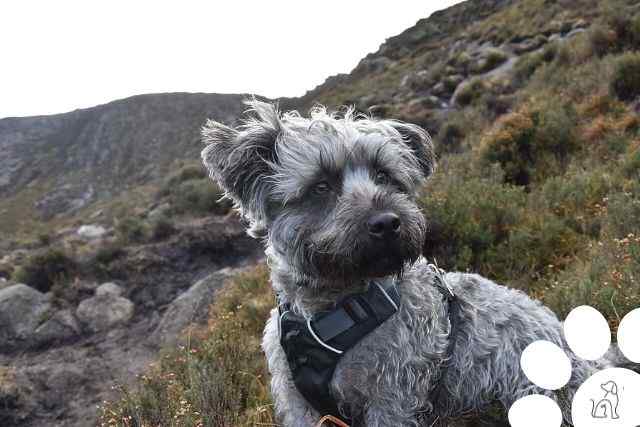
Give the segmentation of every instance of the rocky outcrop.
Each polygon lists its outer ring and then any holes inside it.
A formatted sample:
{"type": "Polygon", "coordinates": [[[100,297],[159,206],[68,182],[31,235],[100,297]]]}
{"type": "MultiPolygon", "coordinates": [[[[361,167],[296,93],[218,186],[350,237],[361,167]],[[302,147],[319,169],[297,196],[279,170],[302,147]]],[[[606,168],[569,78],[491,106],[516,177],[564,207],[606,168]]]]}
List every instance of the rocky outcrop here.
{"type": "Polygon", "coordinates": [[[91,224],[87,224],[89,225],[84,225],[78,228],[77,233],[80,237],[86,240],[91,240],[100,238],[104,236],[107,232],[107,231],[103,226],[99,225],[91,224]]]}
{"type": "Polygon", "coordinates": [[[95,295],[99,297],[102,296],[109,295],[113,296],[118,297],[122,295],[124,291],[120,286],[115,283],[111,282],[107,282],[102,284],[95,289],[95,295]]]}
{"type": "MultiPolygon", "coordinates": [[[[131,384],[156,356],[162,347],[180,343],[182,331],[192,323],[206,323],[209,305],[227,277],[259,261],[259,244],[245,233],[244,227],[235,215],[225,217],[211,217],[194,219],[181,223],[176,233],[165,240],[126,247],[124,253],[104,268],[114,279],[102,283],[89,279],[80,279],[53,293],[43,294],[27,286],[11,284],[0,290],[0,426],[40,427],[44,425],[78,427],[96,424],[96,405],[114,396],[114,384],[131,384]],[[11,380],[2,382],[2,371],[11,371],[11,380]]],[[[75,227],[67,238],[77,240],[75,227]]],[[[102,239],[85,243],[100,246],[102,239]]],[[[4,261],[11,262],[17,258],[11,256],[4,261]]]]}
{"type": "Polygon", "coordinates": [[[224,281],[231,276],[239,272],[239,269],[224,268],[198,281],[186,291],[176,298],[169,306],[165,312],[158,326],[154,331],[150,339],[156,344],[162,346],[173,346],[185,338],[179,334],[192,323],[196,323],[207,318],[208,310],[214,298],[215,292],[222,287],[224,281]]]}
{"type": "Polygon", "coordinates": [[[39,326],[35,330],[31,339],[35,345],[44,346],[55,345],[78,336],[81,330],[76,319],[70,309],[63,309],[55,312],[39,326]]]}
{"type": "Polygon", "coordinates": [[[23,284],[17,284],[0,290],[0,352],[4,352],[31,345],[34,339],[33,335],[38,327],[44,320],[46,315],[50,308],[50,304],[47,297],[43,294],[34,289],[23,284]]]}
{"type": "Polygon", "coordinates": [[[117,326],[125,324],[133,317],[134,311],[134,305],[131,301],[112,292],[103,292],[83,301],[79,305],[76,311],[76,315],[82,326],[91,332],[96,332],[105,331],[117,326]]]}

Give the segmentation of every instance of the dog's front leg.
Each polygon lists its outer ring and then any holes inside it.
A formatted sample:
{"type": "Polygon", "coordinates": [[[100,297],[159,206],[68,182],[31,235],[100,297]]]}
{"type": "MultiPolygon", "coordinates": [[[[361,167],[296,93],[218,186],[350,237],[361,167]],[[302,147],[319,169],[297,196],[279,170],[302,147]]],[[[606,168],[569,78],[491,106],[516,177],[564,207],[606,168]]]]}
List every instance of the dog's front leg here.
{"type": "Polygon", "coordinates": [[[282,424],[287,427],[299,427],[314,426],[320,418],[320,414],[312,408],[298,391],[293,382],[286,357],[279,340],[278,321],[279,321],[278,310],[274,308],[266,326],[262,346],[268,361],[268,366],[271,376],[271,390],[275,405],[276,413],[282,424]]]}

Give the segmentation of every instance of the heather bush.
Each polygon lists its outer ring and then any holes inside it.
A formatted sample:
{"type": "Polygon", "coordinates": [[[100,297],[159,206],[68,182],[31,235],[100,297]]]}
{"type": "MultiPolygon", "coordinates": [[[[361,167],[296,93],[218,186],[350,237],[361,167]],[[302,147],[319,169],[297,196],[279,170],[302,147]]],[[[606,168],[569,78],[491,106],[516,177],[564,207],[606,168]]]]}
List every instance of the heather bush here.
{"type": "Polygon", "coordinates": [[[457,91],[455,102],[460,106],[467,106],[471,104],[480,98],[488,89],[487,85],[482,78],[475,78],[467,82],[462,83],[460,87],[457,91]]]}
{"type": "Polygon", "coordinates": [[[514,81],[517,86],[521,86],[525,84],[528,79],[532,76],[537,69],[545,63],[549,63],[559,56],[559,49],[557,43],[549,43],[541,50],[531,52],[521,55],[517,60],[514,66],[513,73],[514,81]]]}
{"type": "Polygon", "coordinates": [[[508,57],[505,52],[499,49],[491,48],[486,54],[485,58],[477,64],[478,65],[472,70],[477,73],[482,73],[490,71],[494,69],[498,66],[506,61],[508,57]]]}
{"type": "Polygon", "coordinates": [[[603,16],[603,23],[605,30],[609,32],[612,42],[609,48],[615,52],[620,52],[626,50],[635,50],[640,48],[640,16],[631,14],[631,11],[620,2],[613,2],[605,8],[603,16]]]}
{"type": "Polygon", "coordinates": [[[481,157],[486,161],[499,163],[505,173],[505,181],[517,185],[528,185],[532,180],[544,178],[555,173],[561,172],[565,165],[569,154],[577,149],[575,130],[577,120],[570,104],[551,99],[534,106],[526,106],[501,118],[490,132],[486,134],[481,143],[481,157]]]}
{"type": "Polygon", "coordinates": [[[640,53],[626,53],[617,59],[610,85],[612,93],[623,101],[629,101],[634,99],[640,95],[640,53]]]}
{"type": "Polygon", "coordinates": [[[493,271],[489,270],[497,278],[518,287],[534,290],[536,286],[536,282],[544,278],[546,268],[551,265],[562,268],[570,264],[585,241],[567,225],[567,221],[548,212],[535,210],[535,206],[529,204],[520,222],[514,226],[507,239],[496,248],[496,254],[489,266],[493,271]]]}
{"type": "Polygon", "coordinates": [[[545,62],[542,52],[530,52],[519,57],[514,66],[513,73],[516,84],[522,85],[531,77],[538,67],[540,67],[545,62]]]}
{"type": "Polygon", "coordinates": [[[550,177],[538,190],[531,193],[531,202],[536,205],[542,210],[552,213],[564,219],[565,225],[578,233],[598,238],[602,224],[601,210],[606,201],[607,196],[615,184],[615,178],[604,168],[588,170],[577,168],[567,172],[564,176],[550,177]]]}
{"type": "Polygon", "coordinates": [[[121,242],[110,242],[103,245],[98,249],[94,255],[94,262],[98,264],[106,265],[112,262],[126,253],[121,242]]]}
{"type": "Polygon", "coordinates": [[[28,258],[25,263],[16,269],[12,275],[12,280],[16,282],[26,284],[36,289],[41,292],[48,292],[56,281],[63,281],[69,278],[77,268],[75,261],[63,251],[58,249],[50,249],[45,252],[33,255],[28,258]]]}
{"type": "Polygon", "coordinates": [[[591,48],[594,54],[601,57],[609,53],[616,43],[616,33],[609,27],[600,23],[594,23],[588,32],[588,35],[591,48]]]}
{"type": "Polygon", "coordinates": [[[447,64],[455,68],[459,72],[464,75],[468,74],[472,62],[472,58],[466,51],[457,52],[457,53],[448,59],[447,64]]]}
{"type": "Polygon", "coordinates": [[[524,191],[520,188],[501,183],[501,176],[495,175],[487,178],[458,176],[454,173],[443,172],[435,176],[425,191],[420,203],[431,229],[427,234],[424,253],[427,258],[434,258],[447,269],[491,272],[502,279],[510,275],[507,271],[494,271],[493,266],[498,255],[497,250],[499,245],[507,240],[513,227],[521,221],[526,198],[524,191]]]}
{"type": "Polygon", "coordinates": [[[147,238],[148,234],[147,225],[139,218],[133,215],[123,216],[115,220],[115,227],[116,235],[121,242],[126,243],[141,243],[147,238]]]}
{"type": "Polygon", "coordinates": [[[151,224],[151,237],[155,240],[162,240],[168,238],[176,232],[176,228],[173,221],[169,217],[162,215],[153,220],[151,224]]]}
{"type": "MultiPolygon", "coordinates": [[[[227,201],[219,201],[223,193],[212,180],[209,179],[203,166],[201,165],[188,165],[181,168],[167,179],[162,187],[158,192],[158,196],[167,198],[171,206],[170,214],[190,214],[201,215],[212,214],[219,215],[227,213],[231,207],[231,203],[227,201]]],[[[166,231],[170,231],[167,227],[166,231]]]]}
{"type": "Polygon", "coordinates": [[[208,177],[203,165],[185,165],[167,178],[163,186],[160,190],[160,195],[164,196],[169,195],[174,187],[185,181],[196,179],[202,179],[208,177]]]}
{"type": "Polygon", "coordinates": [[[435,137],[437,151],[440,153],[453,153],[461,151],[462,147],[462,142],[465,136],[465,132],[461,125],[457,122],[452,120],[444,123],[441,127],[436,138],[435,137]]]}
{"type": "Polygon", "coordinates": [[[219,215],[225,214],[231,209],[231,203],[228,201],[219,201],[223,193],[216,184],[206,177],[202,179],[193,179],[185,181],[174,187],[169,198],[174,213],[214,214],[219,215]]]}
{"type": "Polygon", "coordinates": [[[50,245],[52,241],[52,235],[46,232],[40,232],[37,237],[38,243],[42,246],[46,246],[50,245]]]}

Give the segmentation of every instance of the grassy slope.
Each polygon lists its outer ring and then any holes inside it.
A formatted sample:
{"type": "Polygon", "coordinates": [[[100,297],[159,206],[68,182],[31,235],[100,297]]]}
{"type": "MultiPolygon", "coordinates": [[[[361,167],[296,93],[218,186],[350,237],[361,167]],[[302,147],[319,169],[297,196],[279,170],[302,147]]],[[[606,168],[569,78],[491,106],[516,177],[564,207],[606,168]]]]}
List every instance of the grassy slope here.
{"type": "MultiPolygon", "coordinates": [[[[477,271],[540,298],[561,316],[577,305],[590,304],[603,311],[614,328],[625,313],[640,304],[640,139],[636,105],[612,89],[623,57],[640,63],[639,55],[627,53],[639,49],[638,37],[624,33],[620,28],[638,28],[637,20],[618,26],[621,15],[592,8],[590,13],[600,13],[599,24],[563,46],[556,46],[546,59],[528,55],[500,87],[485,85],[468,106],[450,115],[442,125],[441,139],[454,135],[455,147],[441,147],[440,168],[424,191],[421,202],[434,227],[424,253],[437,258],[446,268],[477,271]],[[509,111],[505,114],[495,113],[493,99],[506,93],[510,99],[509,111]]],[[[265,385],[268,379],[258,344],[263,323],[272,300],[263,266],[254,275],[241,277],[229,285],[213,307],[210,328],[200,332],[191,347],[170,352],[141,381],[138,390],[123,390],[122,399],[103,406],[103,425],[271,425],[273,418],[265,385]]],[[[554,24],[543,1],[531,0],[509,8],[468,29],[468,33],[497,40],[523,32],[554,24]]],[[[356,98],[366,85],[362,83],[335,88],[317,98],[329,103],[356,98]]],[[[382,90],[397,83],[397,70],[373,80],[382,90]]],[[[401,67],[414,67],[415,57],[399,61],[401,67]]],[[[639,67],[625,71],[640,79],[639,67]]],[[[630,17],[620,5],[608,5],[630,17]]]]}

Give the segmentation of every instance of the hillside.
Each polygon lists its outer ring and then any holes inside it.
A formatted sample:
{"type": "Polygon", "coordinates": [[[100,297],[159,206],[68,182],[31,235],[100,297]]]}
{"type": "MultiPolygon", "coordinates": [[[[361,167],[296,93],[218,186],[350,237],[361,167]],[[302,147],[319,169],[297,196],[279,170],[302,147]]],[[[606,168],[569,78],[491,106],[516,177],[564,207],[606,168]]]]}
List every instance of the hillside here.
{"type": "Polygon", "coordinates": [[[57,217],[67,217],[99,200],[108,200],[133,187],[157,183],[174,169],[180,160],[197,159],[200,149],[199,128],[206,118],[214,117],[224,122],[233,122],[244,108],[242,104],[243,95],[193,94],[175,93],[136,96],[95,107],[57,115],[0,119],[0,233],[12,233],[42,226],[42,222],[57,217]]]}
{"type": "MultiPolygon", "coordinates": [[[[48,117],[0,120],[0,168],[0,228],[17,234],[0,239],[0,306],[10,307],[6,292],[17,282],[27,283],[33,292],[20,288],[38,304],[19,325],[0,311],[0,324],[16,326],[13,334],[0,335],[0,344],[10,343],[11,350],[0,350],[0,425],[38,425],[55,418],[59,425],[80,425],[80,421],[101,398],[99,416],[102,425],[249,425],[274,423],[265,367],[259,344],[263,321],[273,301],[263,266],[253,267],[260,257],[259,246],[241,234],[242,225],[225,204],[215,203],[221,194],[199,166],[197,132],[204,116],[232,122],[242,109],[239,95],[169,94],[140,96],[81,111],[48,117]],[[105,302],[121,315],[96,331],[99,315],[86,310],[86,305],[105,302]],[[110,378],[106,373],[122,360],[121,346],[131,346],[131,361],[110,378]],[[166,352],[139,380],[134,378],[163,346],[166,352]],[[93,361],[103,363],[98,384],[90,380],[93,361]],[[64,389],[61,401],[47,409],[54,388],[64,389]],[[68,361],[85,355],[89,351],[90,363],[77,365],[68,361]],[[100,283],[117,282],[116,296],[104,297],[114,289],[100,283]],[[78,228],[83,225],[95,227],[95,236],[78,228]],[[200,325],[181,333],[191,321],[200,325]]],[[[614,330],[623,316],[640,303],[640,2],[628,0],[470,0],[421,20],[365,57],[351,73],[331,77],[301,98],[277,100],[283,108],[305,110],[316,102],[335,108],[352,103],[362,111],[421,124],[433,134],[440,165],[419,199],[431,227],[423,252],[448,270],[474,271],[521,290],[544,302],[562,318],[573,307],[588,303],[604,313],[614,330]]],[[[463,418],[455,426],[506,425],[503,412],[491,410],[463,418]]]]}

